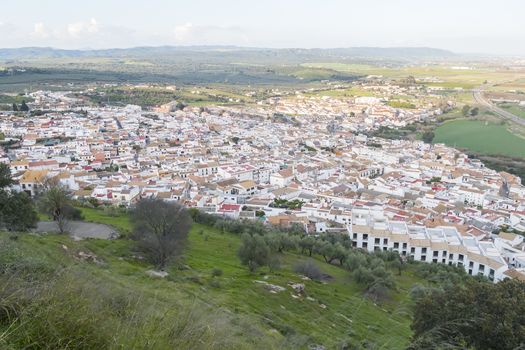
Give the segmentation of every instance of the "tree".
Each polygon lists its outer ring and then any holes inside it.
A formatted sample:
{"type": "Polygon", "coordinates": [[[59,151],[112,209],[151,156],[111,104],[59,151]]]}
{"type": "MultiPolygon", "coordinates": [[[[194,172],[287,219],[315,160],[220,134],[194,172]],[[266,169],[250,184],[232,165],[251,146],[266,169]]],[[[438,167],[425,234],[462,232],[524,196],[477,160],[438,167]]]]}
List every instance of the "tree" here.
{"type": "Polygon", "coordinates": [[[337,242],[338,243],[334,244],[334,250],[333,255],[332,257],[338,260],[339,260],[340,265],[343,265],[347,257],[347,250],[341,243],[337,242]]]}
{"type": "Polygon", "coordinates": [[[299,246],[301,249],[303,255],[307,250],[309,256],[312,256],[312,253],[316,242],[315,238],[314,238],[310,236],[303,236],[299,242],[299,246]]]}
{"type": "Polygon", "coordinates": [[[4,188],[10,186],[13,182],[11,175],[10,169],[6,164],[0,163],[0,225],[11,231],[25,231],[36,226],[38,219],[33,203],[26,193],[6,191],[4,188]]]}
{"type": "Polygon", "coordinates": [[[397,258],[399,259],[395,259],[389,262],[390,267],[398,270],[398,275],[401,276],[402,274],[402,270],[404,269],[405,265],[401,258],[397,258]]]}
{"type": "Polygon", "coordinates": [[[360,284],[368,285],[374,281],[374,276],[372,272],[369,268],[363,266],[359,266],[353,273],[353,276],[356,282],[360,284]]]}
{"type": "Polygon", "coordinates": [[[250,272],[255,272],[258,268],[267,264],[269,260],[270,254],[270,250],[263,237],[259,235],[252,235],[245,233],[241,236],[241,245],[238,251],[238,255],[243,265],[247,266],[250,272]]]}
{"type": "Polygon", "coordinates": [[[3,188],[7,187],[13,184],[13,180],[11,176],[11,172],[9,167],[8,165],[4,163],[0,163],[0,189],[3,188]]]}
{"type": "Polygon", "coordinates": [[[325,262],[330,263],[336,258],[334,256],[335,252],[335,248],[333,244],[329,242],[321,240],[317,241],[314,247],[314,251],[324,257],[325,262]]]}
{"type": "Polygon", "coordinates": [[[476,279],[469,279],[464,285],[455,284],[443,289],[434,289],[422,295],[416,302],[412,327],[414,334],[410,349],[444,348],[444,345],[453,345],[459,348],[484,349],[515,349],[522,348],[525,344],[525,289],[525,283],[520,281],[507,279],[496,284],[476,279]]]}
{"type": "Polygon", "coordinates": [[[434,132],[430,131],[425,131],[422,136],[422,140],[426,143],[432,143],[433,140],[435,136],[434,132]]]}
{"type": "Polygon", "coordinates": [[[20,111],[24,111],[25,112],[29,111],[29,108],[25,101],[26,100],[22,100],[21,106],[20,107],[20,111]]]}
{"type": "Polygon", "coordinates": [[[348,255],[346,260],[345,265],[349,270],[353,271],[357,269],[361,266],[365,266],[367,264],[367,260],[365,255],[361,253],[357,252],[353,252],[348,255]]]}
{"type": "Polygon", "coordinates": [[[267,244],[271,249],[280,253],[284,251],[292,250],[297,247],[297,242],[295,238],[286,233],[280,232],[275,232],[265,236],[267,244]]]}
{"type": "Polygon", "coordinates": [[[479,113],[479,108],[477,107],[475,107],[470,110],[470,115],[473,116],[477,116],[479,113]]]}
{"type": "Polygon", "coordinates": [[[38,221],[38,216],[35,210],[34,205],[30,197],[24,192],[8,192],[4,190],[0,190],[0,225],[11,231],[26,231],[35,227],[38,221]]]}
{"type": "Polygon", "coordinates": [[[187,239],[192,222],[189,212],[181,205],[177,203],[171,203],[158,199],[142,199],[137,204],[131,213],[131,220],[133,224],[133,230],[132,239],[136,241],[136,248],[145,255],[145,257],[159,269],[164,269],[170,261],[181,253],[187,239]]]}
{"type": "Polygon", "coordinates": [[[12,110],[16,112],[20,110],[19,109],[17,105],[15,104],[17,103],[13,103],[12,106],[12,110]]]}
{"type": "Polygon", "coordinates": [[[50,216],[57,224],[60,233],[66,232],[68,222],[74,215],[75,211],[71,204],[71,196],[68,190],[64,187],[56,183],[47,182],[49,183],[43,185],[44,191],[37,195],[39,198],[38,202],[39,206],[41,212],[50,216]]]}
{"type": "Polygon", "coordinates": [[[462,115],[466,117],[467,115],[468,117],[471,107],[468,105],[464,105],[462,108],[462,115]]]}

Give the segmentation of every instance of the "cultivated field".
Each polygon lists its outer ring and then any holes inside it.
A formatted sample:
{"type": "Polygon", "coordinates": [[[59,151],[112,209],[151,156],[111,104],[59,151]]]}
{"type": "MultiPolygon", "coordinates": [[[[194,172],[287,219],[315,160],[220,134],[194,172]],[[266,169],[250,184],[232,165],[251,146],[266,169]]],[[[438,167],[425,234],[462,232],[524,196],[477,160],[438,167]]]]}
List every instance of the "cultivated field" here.
{"type": "Polygon", "coordinates": [[[434,143],[444,143],[451,146],[485,154],[498,154],[519,157],[525,157],[525,140],[508,131],[507,127],[504,125],[477,120],[457,120],[446,122],[435,130],[435,134],[434,143]]]}

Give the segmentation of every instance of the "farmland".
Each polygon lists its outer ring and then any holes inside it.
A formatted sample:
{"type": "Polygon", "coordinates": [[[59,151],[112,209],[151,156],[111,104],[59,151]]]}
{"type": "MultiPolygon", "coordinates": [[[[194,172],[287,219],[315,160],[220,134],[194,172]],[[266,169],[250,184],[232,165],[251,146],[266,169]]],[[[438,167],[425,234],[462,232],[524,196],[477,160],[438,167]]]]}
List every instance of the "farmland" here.
{"type": "Polygon", "coordinates": [[[448,145],[457,147],[484,154],[501,155],[520,157],[525,157],[525,139],[519,137],[509,131],[505,125],[478,120],[457,120],[447,122],[440,126],[435,131],[434,143],[444,143],[448,145]]]}

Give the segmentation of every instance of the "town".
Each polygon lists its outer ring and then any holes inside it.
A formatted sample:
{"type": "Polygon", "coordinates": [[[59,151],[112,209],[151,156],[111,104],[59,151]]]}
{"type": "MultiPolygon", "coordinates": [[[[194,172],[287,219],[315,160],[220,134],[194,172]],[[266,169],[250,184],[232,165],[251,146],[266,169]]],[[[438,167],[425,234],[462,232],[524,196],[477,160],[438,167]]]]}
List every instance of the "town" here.
{"type": "MultiPolygon", "coordinates": [[[[147,111],[136,105],[92,107],[67,92],[36,91],[28,94],[30,110],[46,112],[27,114],[0,112],[0,131],[5,146],[0,155],[0,161],[9,165],[16,183],[12,189],[33,195],[47,179],[53,178],[73,192],[74,198],[88,205],[131,206],[143,198],[157,198],[181,203],[187,207],[233,219],[254,220],[284,228],[295,226],[314,236],[337,232],[350,236],[354,247],[370,251],[393,250],[403,257],[426,262],[463,266],[469,275],[482,275],[495,282],[508,278],[525,279],[525,245],[522,235],[511,232],[525,232],[525,189],[519,177],[490,169],[480,161],[444,144],[429,144],[422,141],[390,140],[369,136],[369,132],[383,127],[398,128],[433,118],[454,102],[446,101],[410,109],[396,108],[387,104],[388,98],[311,96],[299,91],[294,96],[271,97],[250,106],[181,106],[175,101],[147,111]]],[[[390,86],[384,94],[407,92],[398,86],[390,86]]],[[[374,88],[373,82],[365,88],[374,88]]]]}

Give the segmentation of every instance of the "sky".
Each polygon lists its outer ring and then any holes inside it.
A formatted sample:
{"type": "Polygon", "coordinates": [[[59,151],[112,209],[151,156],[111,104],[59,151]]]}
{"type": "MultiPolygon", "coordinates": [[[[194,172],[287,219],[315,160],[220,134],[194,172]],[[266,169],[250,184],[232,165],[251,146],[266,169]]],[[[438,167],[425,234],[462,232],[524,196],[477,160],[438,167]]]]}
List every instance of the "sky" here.
{"type": "Polygon", "coordinates": [[[525,0],[297,0],[3,0],[0,15],[0,47],[42,46],[71,49],[104,48],[169,45],[228,45],[276,48],[324,48],[366,46],[389,47],[401,46],[442,48],[461,53],[476,53],[525,55],[525,0]]]}

